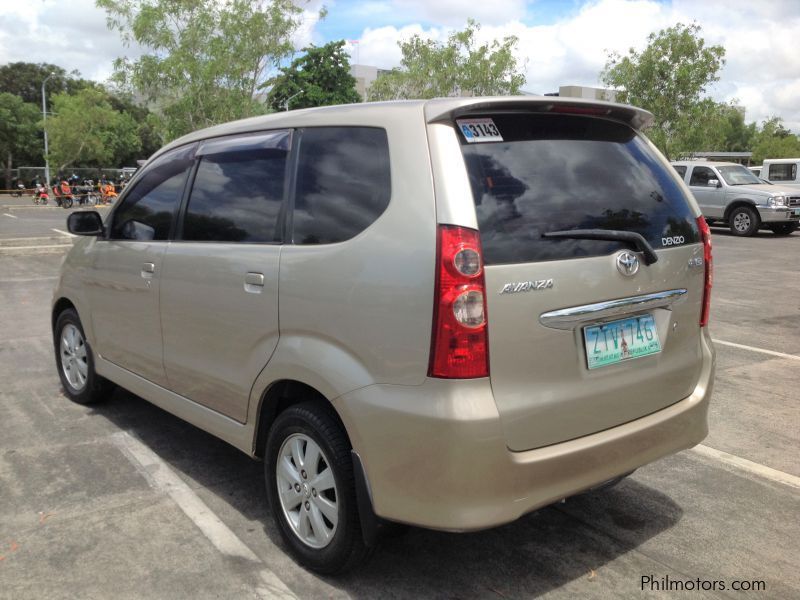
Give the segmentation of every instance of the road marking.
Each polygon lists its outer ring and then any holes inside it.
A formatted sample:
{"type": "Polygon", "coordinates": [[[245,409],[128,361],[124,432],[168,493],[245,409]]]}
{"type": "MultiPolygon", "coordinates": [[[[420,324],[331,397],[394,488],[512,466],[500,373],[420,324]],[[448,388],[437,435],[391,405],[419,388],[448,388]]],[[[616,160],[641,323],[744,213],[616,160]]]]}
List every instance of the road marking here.
{"type": "Polygon", "coordinates": [[[747,350],[754,352],[775,356],[788,359],[800,361],[800,356],[764,349],[741,344],[719,340],[713,339],[713,343],[725,346],[727,346],[747,350]]]}
{"type": "Polygon", "coordinates": [[[3,213],[4,215],[5,216],[16,219],[18,219],[18,217],[14,215],[7,213],[3,213]]]}
{"type": "Polygon", "coordinates": [[[691,449],[694,452],[703,456],[717,460],[742,470],[773,481],[795,488],[800,489],[800,477],[795,476],[726,452],[714,449],[704,445],[698,445],[691,449]]]}
{"type": "Polygon", "coordinates": [[[51,230],[58,233],[72,238],[77,236],[68,232],[59,229],[53,228],[51,228],[51,230]]]}
{"type": "MultiPolygon", "coordinates": [[[[216,549],[227,556],[243,559],[263,566],[263,562],[219,518],[171,468],[147,446],[123,430],[110,436],[113,442],[157,491],[166,493],[201,531],[216,549]]],[[[262,598],[267,599],[280,598],[296,600],[296,596],[276,574],[265,566],[259,572],[262,585],[256,588],[256,593],[262,598]]]]}

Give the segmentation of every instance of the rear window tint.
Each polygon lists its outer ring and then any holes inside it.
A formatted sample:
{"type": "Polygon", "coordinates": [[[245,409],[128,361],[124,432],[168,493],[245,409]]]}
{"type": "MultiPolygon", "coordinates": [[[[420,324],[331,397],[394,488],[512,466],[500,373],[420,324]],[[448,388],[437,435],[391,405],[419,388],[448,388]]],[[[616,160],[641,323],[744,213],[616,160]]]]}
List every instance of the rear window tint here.
{"type": "Polygon", "coordinates": [[[545,232],[575,229],[604,229],[633,231],[642,234],[655,249],[662,248],[662,238],[683,238],[685,243],[699,242],[699,234],[695,220],[683,191],[649,145],[629,127],[621,123],[595,118],[517,113],[490,116],[504,141],[469,143],[461,136],[463,153],[471,183],[486,265],[565,259],[609,254],[626,246],[618,242],[543,238],[545,232]]]}

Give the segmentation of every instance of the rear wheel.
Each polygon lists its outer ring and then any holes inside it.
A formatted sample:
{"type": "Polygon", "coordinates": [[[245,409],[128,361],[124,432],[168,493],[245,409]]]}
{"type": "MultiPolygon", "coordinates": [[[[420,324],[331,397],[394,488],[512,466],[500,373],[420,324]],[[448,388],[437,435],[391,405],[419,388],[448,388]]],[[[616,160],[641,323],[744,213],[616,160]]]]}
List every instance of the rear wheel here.
{"type": "Polygon", "coordinates": [[[729,220],[730,229],[733,234],[739,236],[753,236],[757,231],[760,223],[759,217],[755,210],[747,206],[738,206],[730,213],[729,220]]]}
{"type": "Polygon", "coordinates": [[[59,314],[54,330],[54,344],[58,373],[64,390],[69,398],[78,404],[91,404],[103,399],[110,393],[112,386],[107,380],[96,374],[94,367],[92,351],[86,339],[79,317],[74,309],[66,309],[59,314]]]}
{"type": "Polygon", "coordinates": [[[329,408],[320,402],[308,402],[290,407],[279,415],[272,426],[267,440],[265,470],[267,491],[272,511],[283,539],[298,562],[320,573],[331,574],[343,572],[355,566],[367,556],[369,551],[363,541],[357,509],[350,443],[329,408]]]}
{"type": "Polygon", "coordinates": [[[798,229],[799,223],[782,223],[778,224],[775,224],[768,226],[775,235],[784,236],[789,235],[798,229]]]}
{"type": "Polygon", "coordinates": [[[64,198],[62,201],[62,207],[66,209],[72,208],[73,204],[73,199],[71,198],[64,198]]]}

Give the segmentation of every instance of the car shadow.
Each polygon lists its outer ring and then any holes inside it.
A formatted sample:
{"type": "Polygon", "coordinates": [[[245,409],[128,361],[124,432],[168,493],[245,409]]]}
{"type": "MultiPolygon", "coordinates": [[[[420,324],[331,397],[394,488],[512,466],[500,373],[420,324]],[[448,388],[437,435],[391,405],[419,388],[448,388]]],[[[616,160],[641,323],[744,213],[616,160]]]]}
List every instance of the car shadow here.
{"type": "MultiPolygon", "coordinates": [[[[747,236],[749,239],[770,238],[782,239],[796,237],[800,238],[800,232],[795,232],[788,235],[777,235],[767,229],[759,229],[753,236],[747,236]]],[[[715,224],[710,226],[712,236],[717,237],[724,237],[737,238],[742,237],[736,235],[731,232],[729,227],[725,225],[719,225],[715,224]]]]}
{"type": "MultiPolygon", "coordinates": [[[[410,528],[395,536],[384,538],[371,559],[357,570],[336,578],[322,578],[327,584],[357,598],[393,597],[412,598],[534,597],[582,578],[592,579],[599,569],[678,523],[683,511],[669,496],[629,478],[616,487],[571,498],[564,503],[542,509],[504,526],[476,533],[458,534],[410,528]]],[[[93,405],[93,411],[140,440],[183,477],[192,488],[203,487],[251,522],[261,523],[268,538],[277,546],[284,547],[267,505],[261,464],[216,438],[120,388],[107,402],[93,405]]]]}

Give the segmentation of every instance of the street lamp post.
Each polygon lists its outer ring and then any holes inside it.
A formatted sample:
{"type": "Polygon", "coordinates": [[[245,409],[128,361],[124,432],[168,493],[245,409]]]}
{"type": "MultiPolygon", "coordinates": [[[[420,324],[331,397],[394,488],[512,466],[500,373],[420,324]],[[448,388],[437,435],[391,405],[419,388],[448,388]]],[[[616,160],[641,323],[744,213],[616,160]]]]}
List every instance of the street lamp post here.
{"type": "Polygon", "coordinates": [[[294,98],[300,95],[305,91],[301,90],[300,91],[291,96],[284,101],[284,109],[285,111],[289,111],[289,102],[294,98]]]}
{"type": "Polygon", "coordinates": [[[49,187],[50,177],[48,151],[48,138],[46,126],[46,117],[47,113],[46,108],[45,86],[48,79],[55,75],[51,72],[44,80],[42,83],[42,108],[43,118],[44,140],[45,175],[45,186],[49,187]]]}

